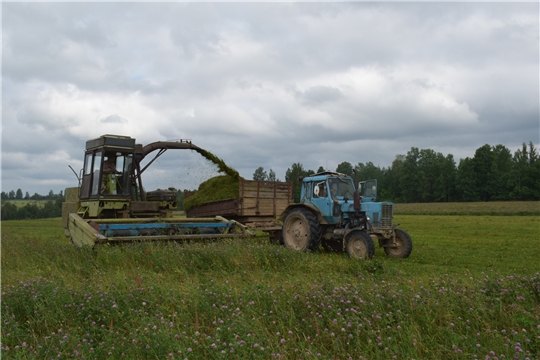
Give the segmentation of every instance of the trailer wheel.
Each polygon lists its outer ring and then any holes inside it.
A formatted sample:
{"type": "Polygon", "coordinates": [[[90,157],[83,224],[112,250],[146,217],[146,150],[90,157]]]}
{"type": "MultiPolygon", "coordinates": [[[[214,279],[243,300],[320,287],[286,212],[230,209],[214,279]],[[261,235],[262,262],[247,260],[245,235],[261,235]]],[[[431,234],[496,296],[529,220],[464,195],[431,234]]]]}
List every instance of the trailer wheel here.
{"type": "MultiPolygon", "coordinates": [[[[397,247],[384,247],[385,252],[389,257],[396,258],[405,258],[409,257],[412,251],[412,241],[408,233],[403,230],[395,229],[395,238],[397,247]]],[[[387,239],[387,243],[391,242],[387,239]]]]}
{"type": "Polygon", "coordinates": [[[284,245],[288,248],[299,251],[316,251],[319,247],[321,243],[321,229],[317,217],[311,211],[302,208],[292,210],[285,219],[282,231],[284,245]]]}
{"type": "Polygon", "coordinates": [[[346,245],[346,250],[349,257],[352,258],[364,260],[370,259],[374,256],[375,250],[374,242],[370,236],[366,232],[362,231],[356,231],[348,237],[346,245]]]}

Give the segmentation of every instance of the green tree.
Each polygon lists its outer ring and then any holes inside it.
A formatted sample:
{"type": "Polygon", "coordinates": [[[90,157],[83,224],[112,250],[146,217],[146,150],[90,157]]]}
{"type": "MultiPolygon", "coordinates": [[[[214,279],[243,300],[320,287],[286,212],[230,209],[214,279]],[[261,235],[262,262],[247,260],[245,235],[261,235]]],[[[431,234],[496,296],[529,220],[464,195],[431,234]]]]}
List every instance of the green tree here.
{"type": "Polygon", "coordinates": [[[412,147],[405,157],[405,161],[403,163],[402,174],[400,183],[401,187],[401,191],[404,202],[421,202],[420,181],[420,175],[418,169],[418,163],[420,156],[420,152],[418,148],[412,147]]]}
{"type": "Polygon", "coordinates": [[[275,172],[271,169],[270,168],[267,179],[269,181],[279,181],[276,177],[276,176],[275,172]]]}
{"type": "Polygon", "coordinates": [[[513,165],[511,151],[503,145],[492,146],[485,144],[476,150],[475,154],[472,160],[475,178],[475,184],[480,201],[507,200],[512,198],[512,169],[513,165]]]}
{"type": "Polygon", "coordinates": [[[531,141],[528,146],[524,142],[521,149],[517,150],[514,154],[511,175],[511,193],[513,198],[517,200],[536,200],[540,199],[540,161],[537,150],[531,141]]]}
{"type": "Polygon", "coordinates": [[[19,189],[21,188],[17,189],[15,198],[18,200],[22,200],[23,198],[23,193],[21,189],[19,189]]]}
{"type": "Polygon", "coordinates": [[[2,201],[1,204],[1,220],[12,220],[17,218],[17,206],[11,202],[7,201],[2,201]]]}
{"type": "Polygon", "coordinates": [[[385,199],[396,202],[404,202],[402,195],[401,185],[401,181],[403,170],[403,165],[405,161],[405,155],[400,154],[395,156],[391,166],[384,172],[385,184],[384,189],[381,189],[381,199],[385,199]]]}
{"type": "Polygon", "coordinates": [[[513,161],[511,151],[506,147],[500,144],[492,147],[493,161],[494,161],[492,179],[493,190],[492,197],[493,200],[510,200],[512,191],[512,183],[511,179],[512,173],[513,161]]]}
{"type": "Polygon", "coordinates": [[[253,180],[259,181],[263,181],[267,180],[268,175],[267,174],[263,167],[258,167],[255,171],[253,175],[253,180]]]}
{"type": "Polygon", "coordinates": [[[319,166],[319,167],[316,173],[320,173],[325,172],[325,170],[323,166],[319,166]]]}
{"type": "Polygon", "coordinates": [[[457,198],[461,201],[470,202],[475,201],[479,201],[480,197],[477,190],[476,179],[474,168],[473,160],[467,156],[465,159],[461,159],[458,166],[457,171],[456,188],[457,194],[457,198]]]}
{"type": "Polygon", "coordinates": [[[476,186],[480,201],[490,201],[495,192],[496,176],[496,168],[494,165],[494,156],[490,145],[486,144],[477,149],[472,160],[474,170],[476,186]]]}
{"type": "Polygon", "coordinates": [[[343,162],[339,164],[336,169],[336,172],[341,173],[352,176],[353,174],[353,165],[348,162],[343,162]]]}
{"type": "Polygon", "coordinates": [[[454,192],[455,184],[455,163],[452,155],[445,157],[442,153],[434,151],[430,149],[423,149],[418,152],[417,168],[418,192],[420,197],[417,201],[424,202],[435,202],[448,201],[454,192]]]}
{"type": "Polygon", "coordinates": [[[313,174],[313,170],[304,170],[302,163],[294,163],[291,167],[286,170],[285,180],[288,182],[292,182],[293,186],[293,198],[294,202],[299,202],[301,194],[301,179],[306,176],[313,174]]]}
{"type": "MultiPolygon", "coordinates": [[[[357,180],[360,181],[372,179],[377,179],[378,181],[382,181],[383,175],[383,171],[377,166],[370,162],[364,163],[360,162],[353,168],[356,172],[357,180]]],[[[350,175],[352,176],[355,173],[352,171],[350,175]]]]}
{"type": "Polygon", "coordinates": [[[457,170],[453,155],[449,154],[445,157],[439,154],[438,159],[438,173],[435,185],[435,191],[434,193],[435,201],[442,201],[447,202],[456,200],[456,186],[457,170]]]}

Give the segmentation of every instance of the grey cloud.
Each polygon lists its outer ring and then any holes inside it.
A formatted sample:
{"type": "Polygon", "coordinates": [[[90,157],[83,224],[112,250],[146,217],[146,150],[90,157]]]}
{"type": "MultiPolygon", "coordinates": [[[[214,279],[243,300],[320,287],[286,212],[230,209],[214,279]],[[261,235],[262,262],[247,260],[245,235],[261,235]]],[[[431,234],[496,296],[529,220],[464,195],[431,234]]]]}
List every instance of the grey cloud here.
{"type": "Polygon", "coordinates": [[[313,86],[303,92],[298,94],[298,97],[304,102],[309,105],[315,105],[327,102],[332,102],[338,100],[343,97],[342,92],[338,89],[334,87],[324,86],[313,86]]]}
{"type": "Polygon", "coordinates": [[[100,119],[99,122],[102,123],[115,123],[119,124],[126,123],[130,122],[125,118],[117,114],[112,114],[110,115],[109,115],[100,119]]]}
{"type": "MultiPolygon", "coordinates": [[[[473,155],[475,149],[485,143],[518,146],[525,140],[540,143],[538,117],[538,3],[365,3],[3,3],[3,53],[2,154],[21,157],[21,163],[31,169],[22,177],[12,172],[9,160],[3,163],[2,186],[46,193],[53,183],[71,183],[73,175],[64,163],[80,163],[86,139],[108,132],[127,132],[143,143],[165,139],[188,138],[230,163],[248,178],[257,166],[273,169],[282,180],[286,169],[294,162],[302,162],[306,168],[335,167],[340,161],[369,161],[388,167],[396,154],[407,152],[412,146],[455,154],[455,158],[473,155]],[[37,159],[43,166],[36,169],[31,159],[37,159]]],[[[170,164],[183,164],[173,178],[197,177],[198,158],[188,154],[171,155],[170,164]]],[[[204,176],[212,175],[212,170],[204,168],[204,176]]],[[[165,158],[162,162],[164,170],[170,165],[165,158]]]]}

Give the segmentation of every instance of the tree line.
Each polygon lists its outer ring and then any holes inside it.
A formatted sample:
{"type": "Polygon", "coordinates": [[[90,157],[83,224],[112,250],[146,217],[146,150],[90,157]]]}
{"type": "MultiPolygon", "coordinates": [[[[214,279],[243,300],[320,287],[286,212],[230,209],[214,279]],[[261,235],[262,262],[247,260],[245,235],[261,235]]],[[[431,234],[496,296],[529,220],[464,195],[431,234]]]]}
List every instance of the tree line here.
{"type": "MultiPolygon", "coordinates": [[[[378,167],[371,162],[352,164],[346,161],[339,164],[335,171],[353,176],[356,171],[357,180],[377,179],[379,199],[399,203],[495,201],[517,201],[540,200],[540,156],[533,143],[529,142],[513,153],[503,145],[490,146],[486,144],[478,148],[472,158],[467,157],[456,162],[452,154],[444,155],[429,149],[420,149],[413,147],[404,155],[396,155],[390,167],[378,167]]],[[[33,194],[31,197],[27,191],[24,197],[21,188],[15,191],[1,192],[1,220],[45,218],[61,216],[62,203],[64,199],[63,191],[56,195],[51,189],[48,195],[33,194]],[[44,204],[28,203],[20,208],[8,200],[47,200],[44,204]]],[[[298,178],[326,171],[321,165],[316,171],[305,169],[299,161],[286,170],[285,181],[293,183],[293,195],[295,203],[299,201],[301,185],[298,178]]],[[[262,166],[255,170],[253,180],[279,181],[271,168],[267,173],[262,166]]],[[[172,188],[177,194],[177,201],[181,210],[184,197],[184,191],[172,188]]]]}
{"type": "MultiPolygon", "coordinates": [[[[533,143],[525,144],[513,154],[505,145],[490,146],[486,144],[478,148],[472,158],[467,157],[456,162],[452,154],[445,155],[430,149],[420,149],[413,147],[404,155],[396,155],[390,167],[379,167],[370,162],[360,162],[354,166],[348,162],[343,162],[338,165],[335,171],[353,176],[355,172],[358,180],[378,179],[378,199],[400,203],[443,202],[508,201],[540,200],[540,157],[533,143]]],[[[317,173],[311,169],[306,170],[301,163],[295,163],[286,171],[285,180],[293,183],[294,202],[299,202],[301,185],[297,178],[317,173]]],[[[254,180],[257,175],[264,174],[264,170],[261,166],[255,171],[254,180]]],[[[321,165],[316,172],[326,171],[321,165]]]]}
{"type": "Polygon", "coordinates": [[[34,202],[29,202],[22,206],[18,206],[13,202],[6,199],[2,198],[1,203],[1,220],[15,220],[30,219],[49,218],[60,217],[62,214],[62,204],[64,200],[63,196],[55,198],[57,200],[48,200],[41,204],[34,202]]]}
{"type": "Polygon", "coordinates": [[[16,191],[12,190],[8,192],[2,191],[0,195],[1,200],[55,200],[59,198],[63,198],[63,191],[60,191],[59,194],[55,194],[51,189],[47,195],[41,195],[37,193],[31,196],[27,191],[24,196],[22,191],[19,187],[16,191]]]}

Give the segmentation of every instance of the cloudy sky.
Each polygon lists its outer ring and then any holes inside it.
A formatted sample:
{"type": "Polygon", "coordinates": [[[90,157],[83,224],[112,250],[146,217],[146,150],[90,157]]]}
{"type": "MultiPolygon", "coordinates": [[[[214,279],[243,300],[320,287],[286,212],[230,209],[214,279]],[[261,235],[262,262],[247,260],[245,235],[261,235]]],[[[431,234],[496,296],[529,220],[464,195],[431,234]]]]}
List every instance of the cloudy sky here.
{"type": "MultiPolygon", "coordinates": [[[[539,3],[518,3],[72,3],[2,3],[2,192],[21,188],[24,192],[45,194],[78,184],[68,165],[81,170],[85,141],[106,134],[130,135],[143,144],[161,140],[187,139],[221,158],[249,179],[258,166],[273,170],[282,181],[290,165],[299,161],[307,169],[325,168],[333,171],[340,162],[370,162],[388,168],[397,154],[405,154],[413,147],[454,155],[455,159],[474,156],[474,151],[484,144],[502,144],[514,151],[524,142],[539,143],[539,3]]],[[[194,188],[198,182],[215,175],[214,168],[194,152],[181,150],[169,151],[151,167],[144,181],[148,189],[160,187],[194,188]]]]}

